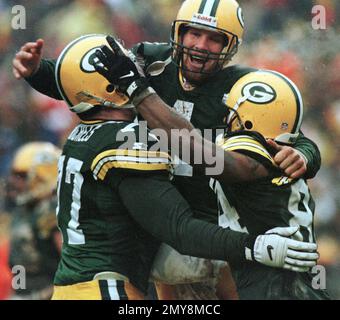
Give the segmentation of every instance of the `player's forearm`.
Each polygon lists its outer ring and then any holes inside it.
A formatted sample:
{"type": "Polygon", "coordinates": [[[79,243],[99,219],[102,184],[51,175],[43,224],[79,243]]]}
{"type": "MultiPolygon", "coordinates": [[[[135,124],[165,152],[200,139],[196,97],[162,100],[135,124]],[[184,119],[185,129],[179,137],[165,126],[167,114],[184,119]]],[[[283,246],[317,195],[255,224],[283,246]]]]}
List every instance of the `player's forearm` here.
{"type": "MultiPolygon", "coordinates": [[[[221,174],[216,177],[221,183],[229,184],[232,183],[238,183],[254,181],[254,180],[268,176],[268,170],[260,163],[256,160],[244,155],[235,152],[223,151],[223,164],[224,166],[221,174]]],[[[218,163],[222,161],[218,161],[218,163]]]]}
{"type": "Polygon", "coordinates": [[[51,97],[55,99],[62,100],[62,98],[57,87],[55,79],[55,68],[56,60],[42,59],[40,63],[39,69],[30,77],[24,79],[29,83],[31,87],[35,89],[41,93],[51,97]]]}
{"type": "Polygon", "coordinates": [[[144,229],[159,240],[168,244],[181,253],[211,259],[217,259],[230,261],[234,263],[239,263],[245,260],[244,251],[250,236],[246,234],[233,231],[228,229],[224,229],[213,224],[192,218],[192,214],[188,205],[175,188],[167,181],[163,179],[147,178],[143,177],[131,177],[123,179],[119,187],[119,192],[122,200],[132,216],[144,229]],[[150,201],[150,195],[152,195],[152,201],[150,201]]]}
{"type": "Polygon", "coordinates": [[[194,166],[197,173],[215,177],[224,182],[239,182],[250,181],[265,176],[267,171],[263,166],[256,161],[244,155],[232,152],[225,152],[215,144],[203,138],[197,130],[195,130],[191,123],[168,106],[160,99],[158,95],[154,94],[144,98],[137,108],[140,113],[147,122],[150,128],[160,128],[166,131],[169,141],[177,142],[178,149],[172,149],[171,154],[173,157],[174,153],[186,162],[194,166]],[[182,157],[190,149],[190,155],[187,159],[182,157]]]}
{"type": "Polygon", "coordinates": [[[307,171],[305,174],[306,179],[312,178],[316,175],[320,168],[321,164],[321,157],[320,152],[317,146],[313,141],[306,137],[302,134],[300,134],[294,146],[294,148],[302,153],[305,157],[307,161],[307,171]]]}
{"type": "Polygon", "coordinates": [[[138,104],[137,109],[138,111],[148,123],[148,127],[152,129],[161,128],[166,131],[169,138],[171,135],[171,129],[187,129],[190,131],[194,129],[191,123],[178,114],[171,108],[156,94],[152,94],[147,97],[138,104]]]}

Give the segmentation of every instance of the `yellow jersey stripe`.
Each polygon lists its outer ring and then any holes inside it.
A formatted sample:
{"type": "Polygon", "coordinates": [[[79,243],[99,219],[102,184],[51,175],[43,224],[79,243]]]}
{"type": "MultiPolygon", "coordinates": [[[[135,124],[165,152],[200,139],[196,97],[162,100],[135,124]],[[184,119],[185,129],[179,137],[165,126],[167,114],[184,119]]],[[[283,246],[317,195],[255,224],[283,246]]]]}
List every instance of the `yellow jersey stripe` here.
{"type": "Polygon", "coordinates": [[[250,146],[254,148],[256,148],[267,154],[269,157],[270,155],[270,153],[261,145],[245,142],[234,142],[236,143],[228,144],[223,145],[223,149],[227,149],[231,147],[239,146],[241,150],[245,145],[246,147],[250,146]]]}
{"type": "Polygon", "coordinates": [[[88,125],[91,124],[96,124],[103,123],[106,121],[102,120],[90,120],[84,121],[86,120],[81,120],[80,123],[88,125]]]}
{"type": "Polygon", "coordinates": [[[138,150],[116,149],[112,149],[103,152],[97,155],[93,161],[91,165],[91,170],[93,171],[100,161],[107,157],[114,156],[120,156],[135,157],[140,158],[138,157],[149,158],[158,158],[162,159],[166,158],[170,161],[170,157],[168,153],[159,151],[152,151],[138,150]]]}
{"type": "Polygon", "coordinates": [[[240,136],[232,137],[225,141],[223,142],[221,147],[224,149],[229,147],[238,145],[243,146],[241,145],[252,146],[258,148],[263,152],[267,154],[270,158],[271,156],[270,154],[262,144],[253,138],[249,136],[247,136],[243,135],[245,136],[240,136]]]}
{"type": "Polygon", "coordinates": [[[257,145],[263,148],[263,145],[259,142],[248,136],[240,136],[242,137],[237,137],[239,139],[235,139],[236,137],[233,137],[223,142],[222,146],[225,145],[239,143],[248,143],[252,144],[257,145]]]}
{"type": "Polygon", "coordinates": [[[147,157],[149,158],[139,157],[118,156],[110,156],[104,158],[100,160],[97,164],[92,170],[95,175],[97,175],[99,171],[101,171],[102,167],[106,165],[106,163],[112,162],[125,163],[133,163],[150,165],[151,164],[158,164],[160,163],[165,164],[169,166],[170,162],[168,158],[155,158],[147,157]]]}
{"type": "Polygon", "coordinates": [[[232,137],[227,140],[222,144],[222,149],[230,151],[245,150],[257,153],[264,157],[270,161],[274,164],[274,160],[270,154],[260,142],[251,137],[246,135],[241,135],[243,136],[236,136],[232,137]]]}
{"type": "Polygon", "coordinates": [[[265,152],[259,148],[258,147],[249,145],[249,146],[244,145],[240,147],[240,145],[235,145],[224,149],[227,151],[231,151],[246,150],[259,154],[264,157],[266,158],[274,164],[274,161],[272,157],[266,152],[265,152]]]}
{"type": "Polygon", "coordinates": [[[160,163],[145,163],[127,162],[109,161],[111,162],[106,162],[101,168],[97,174],[94,173],[99,179],[104,180],[107,173],[110,169],[115,168],[135,170],[142,171],[153,171],[166,170],[170,169],[168,164],[160,163]]]}

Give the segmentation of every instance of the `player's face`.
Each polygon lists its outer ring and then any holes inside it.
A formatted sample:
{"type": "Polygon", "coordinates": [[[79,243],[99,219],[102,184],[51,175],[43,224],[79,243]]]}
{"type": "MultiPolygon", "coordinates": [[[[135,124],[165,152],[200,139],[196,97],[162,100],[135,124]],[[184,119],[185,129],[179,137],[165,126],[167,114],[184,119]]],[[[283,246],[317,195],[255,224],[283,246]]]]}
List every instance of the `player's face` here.
{"type": "Polygon", "coordinates": [[[7,188],[7,197],[14,201],[16,197],[28,189],[27,174],[23,172],[12,172],[9,177],[8,179],[7,188]]]}
{"type": "Polygon", "coordinates": [[[183,45],[191,50],[184,49],[183,62],[184,69],[183,74],[186,79],[193,84],[200,83],[208,77],[209,77],[209,73],[213,73],[216,70],[218,62],[218,55],[212,55],[215,53],[220,54],[224,46],[224,38],[222,34],[212,31],[193,28],[189,28],[183,36],[183,45]],[[210,51],[209,59],[207,59],[208,55],[210,51]],[[199,51],[191,51],[193,50],[201,50],[199,51]],[[199,73],[204,72],[205,74],[199,73]]]}

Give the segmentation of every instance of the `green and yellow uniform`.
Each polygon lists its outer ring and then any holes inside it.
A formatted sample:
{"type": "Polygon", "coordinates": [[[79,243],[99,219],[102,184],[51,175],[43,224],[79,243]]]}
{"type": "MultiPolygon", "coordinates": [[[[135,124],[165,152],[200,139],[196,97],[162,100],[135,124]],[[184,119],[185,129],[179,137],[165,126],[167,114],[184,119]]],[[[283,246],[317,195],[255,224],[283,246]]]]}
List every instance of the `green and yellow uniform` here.
{"type": "MultiPolygon", "coordinates": [[[[315,204],[305,179],[292,180],[284,176],[274,163],[273,154],[260,134],[247,131],[230,134],[220,144],[225,151],[238,152],[256,160],[265,166],[269,172],[268,176],[252,182],[232,184],[214,182],[214,188],[218,197],[220,213],[220,225],[237,231],[254,234],[263,234],[268,230],[277,227],[300,226],[299,232],[293,236],[297,240],[314,243],[315,239],[313,221],[315,204]]],[[[300,273],[283,270],[247,262],[241,265],[231,265],[238,292],[241,299],[323,299],[328,295],[321,290],[315,290],[312,286],[312,276],[308,273],[300,273]]]]}

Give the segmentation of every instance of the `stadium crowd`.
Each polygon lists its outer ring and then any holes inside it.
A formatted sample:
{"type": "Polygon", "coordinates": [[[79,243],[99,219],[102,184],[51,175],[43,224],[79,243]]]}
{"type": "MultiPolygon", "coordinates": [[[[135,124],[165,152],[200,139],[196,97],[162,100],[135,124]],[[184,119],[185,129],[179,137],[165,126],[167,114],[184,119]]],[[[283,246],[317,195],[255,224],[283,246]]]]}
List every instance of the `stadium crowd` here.
{"type": "MultiPolygon", "coordinates": [[[[302,127],[303,133],[317,143],[322,155],[322,166],[317,176],[309,182],[316,201],[316,231],[321,257],[318,263],[326,267],[327,288],[334,298],[340,299],[340,144],[340,43],[339,39],[340,23],[340,2],[335,0],[301,0],[297,3],[293,0],[238,0],[244,11],[246,27],[243,44],[232,63],[238,63],[260,68],[276,70],[286,75],[295,82],[303,93],[305,108],[304,121],[302,127]],[[312,23],[314,15],[311,8],[315,5],[322,5],[326,10],[326,29],[317,29],[312,23]]],[[[113,34],[124,40],[127,47],[143,40],[165,42],[169,40],[171,22],[182,1],[178,0],[78,0],[71,1],[61,0],[23,1],[26,12],[26,29],[14,29],[12,25],[13,14],[12,9],[19,1],[0,0],[0,105],[0,195],[6,180],[14,152],[20,145],[30,141],[48,141],[61,146],[70,130],[77,121],[63,102],[53,100],[36,92],[23,82],[16,81],[11,72],[11,61],[16,50],[27,41],[43,38],[45,42],[44,57],[56,57],[67,43],[82,34],[95,33],[113,34]]],[[[0,197],[0,270],[5,269],[0,274],[0,300],[9,297],[8,285],[11,277],[10,269],[6,269],[6,253],[8,249],[8,225],[10,217],[3,209],[3,196],[0,197]]]]}

